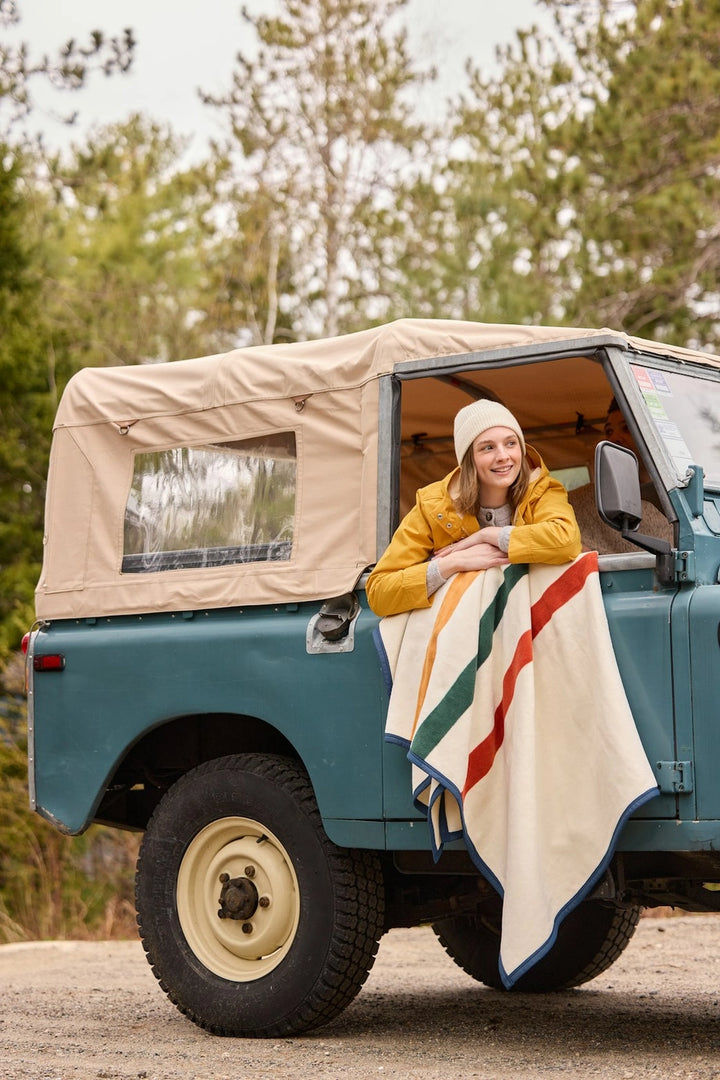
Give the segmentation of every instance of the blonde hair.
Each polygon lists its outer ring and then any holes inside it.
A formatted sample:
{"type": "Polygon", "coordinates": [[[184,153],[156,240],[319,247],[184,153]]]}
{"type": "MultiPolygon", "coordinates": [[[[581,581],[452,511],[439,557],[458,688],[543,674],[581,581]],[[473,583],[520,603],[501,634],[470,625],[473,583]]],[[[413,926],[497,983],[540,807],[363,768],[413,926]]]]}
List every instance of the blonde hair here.
{"type": "MultiPolygon", "coordinates": [[[[459,513],[477,516],[482,505],[480,496],[481,492],[480,484],[473,456],[471,445],[464,455],[460,467],[458,490],[453,500],[459,513]]],[[[531,468],[524,453],[521,462],[519,474],[509,490],[509,501],[514,512],[528,490],[531,468]]]]}

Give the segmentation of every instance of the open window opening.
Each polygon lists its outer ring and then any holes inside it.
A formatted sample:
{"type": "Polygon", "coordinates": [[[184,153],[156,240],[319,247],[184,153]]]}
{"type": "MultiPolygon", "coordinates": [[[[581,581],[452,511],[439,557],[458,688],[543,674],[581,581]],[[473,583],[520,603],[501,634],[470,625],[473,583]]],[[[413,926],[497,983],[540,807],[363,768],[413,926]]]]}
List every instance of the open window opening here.
{"type": "MultiPolygon", "coordinates": [[[[566,487],[580,526],[584,546],[602,554],[639,551],[599,518],[594,496],[593,471],[595,446],[605,437],[605,424],[613,392],[600,361],[589,357],[562,358],[513,366],[465,371],[457,375],[430,375],[401,381],[401,443],[398,520],[412,507],[418,487],[440,479],[456,467],[453,438],[453,421],[458,410],[476,398],[487,397],[501,402],[514,414],[523,429],[526,441],[539,452],[548,468],[566,487]]],[[[648,501],[643,504],[642,532],[672,539],[671,527],[659,508],[648,501]]]]}

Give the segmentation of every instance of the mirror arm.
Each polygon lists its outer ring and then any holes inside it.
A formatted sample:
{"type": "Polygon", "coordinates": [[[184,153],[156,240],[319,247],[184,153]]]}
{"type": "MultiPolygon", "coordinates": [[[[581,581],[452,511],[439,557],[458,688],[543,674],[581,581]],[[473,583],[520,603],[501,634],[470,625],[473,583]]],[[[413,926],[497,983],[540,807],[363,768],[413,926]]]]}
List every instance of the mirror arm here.
{"type": "Polygon", "coordinates": [[[627,527],[626,522],[624,522],[621,532],[623,538],[649,552],[659,555],[669,555],[673,551],[672,547],[666,540],[631,531],[627,527]]]}
{"type": "Polygon", "coordinates": [[[673,548],[666,540],[632,532],[623,527],[621,534],[625,539],[656,556],[656,570],[659,581],[664,584],[673,584],[675,580],[675,561],[673,548]]]}

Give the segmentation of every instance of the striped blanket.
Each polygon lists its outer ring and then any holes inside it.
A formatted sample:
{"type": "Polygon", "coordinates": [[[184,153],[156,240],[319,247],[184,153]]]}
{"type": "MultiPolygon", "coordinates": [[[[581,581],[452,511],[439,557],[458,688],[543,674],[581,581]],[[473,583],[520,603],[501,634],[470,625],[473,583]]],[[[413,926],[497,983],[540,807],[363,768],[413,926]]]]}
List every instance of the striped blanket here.
{"type": "Polygon", "coordinates": [[[376,639],[391,690],[385,738],[403,746],[412,765],[413,794],[417,805],[427,812],[436,859],[447,841],[463,837],[473,860],[503,897],[500,976],[508,988],[553,946],[561,919],[590,892],[605,870],[619,832],[629,815],[657,792],[656,780],[641,744],[616,665],[602,601],[595,552],[587,552],[565,566],[517,565],[456,575],[435,595],[432,607],[381,619],[376,639]]]}

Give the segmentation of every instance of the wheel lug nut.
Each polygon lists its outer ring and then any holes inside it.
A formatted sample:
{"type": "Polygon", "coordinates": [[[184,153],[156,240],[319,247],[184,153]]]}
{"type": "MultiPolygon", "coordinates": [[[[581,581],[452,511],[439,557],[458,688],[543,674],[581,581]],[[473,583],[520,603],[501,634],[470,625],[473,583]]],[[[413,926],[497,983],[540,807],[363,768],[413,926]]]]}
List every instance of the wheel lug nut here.
{"type": "Polygon", "coordinates": [[[256,872],[254,865],[249,865],[245,867],[245,875],[249,878],[253,878],[256,872]]]}
{"type": "Polygon", "coordinates": [[[224,884],[225,883],[230,880],[229,875],[228,873],[221,873],[219,877],[220,882],[224,884]]]}
{"type": "Polygon", "coordinates": [[[258,901],[259,906],[263,908],[269,907],[270,903],[270,898],[267,896],[261,896],[258,901]]]}
{"type": "Polygon", "coordinates": [[[253,927],[252,923],[247,922],[242,924],[242,932],[246,934],[252,933],[253,927]]]}

